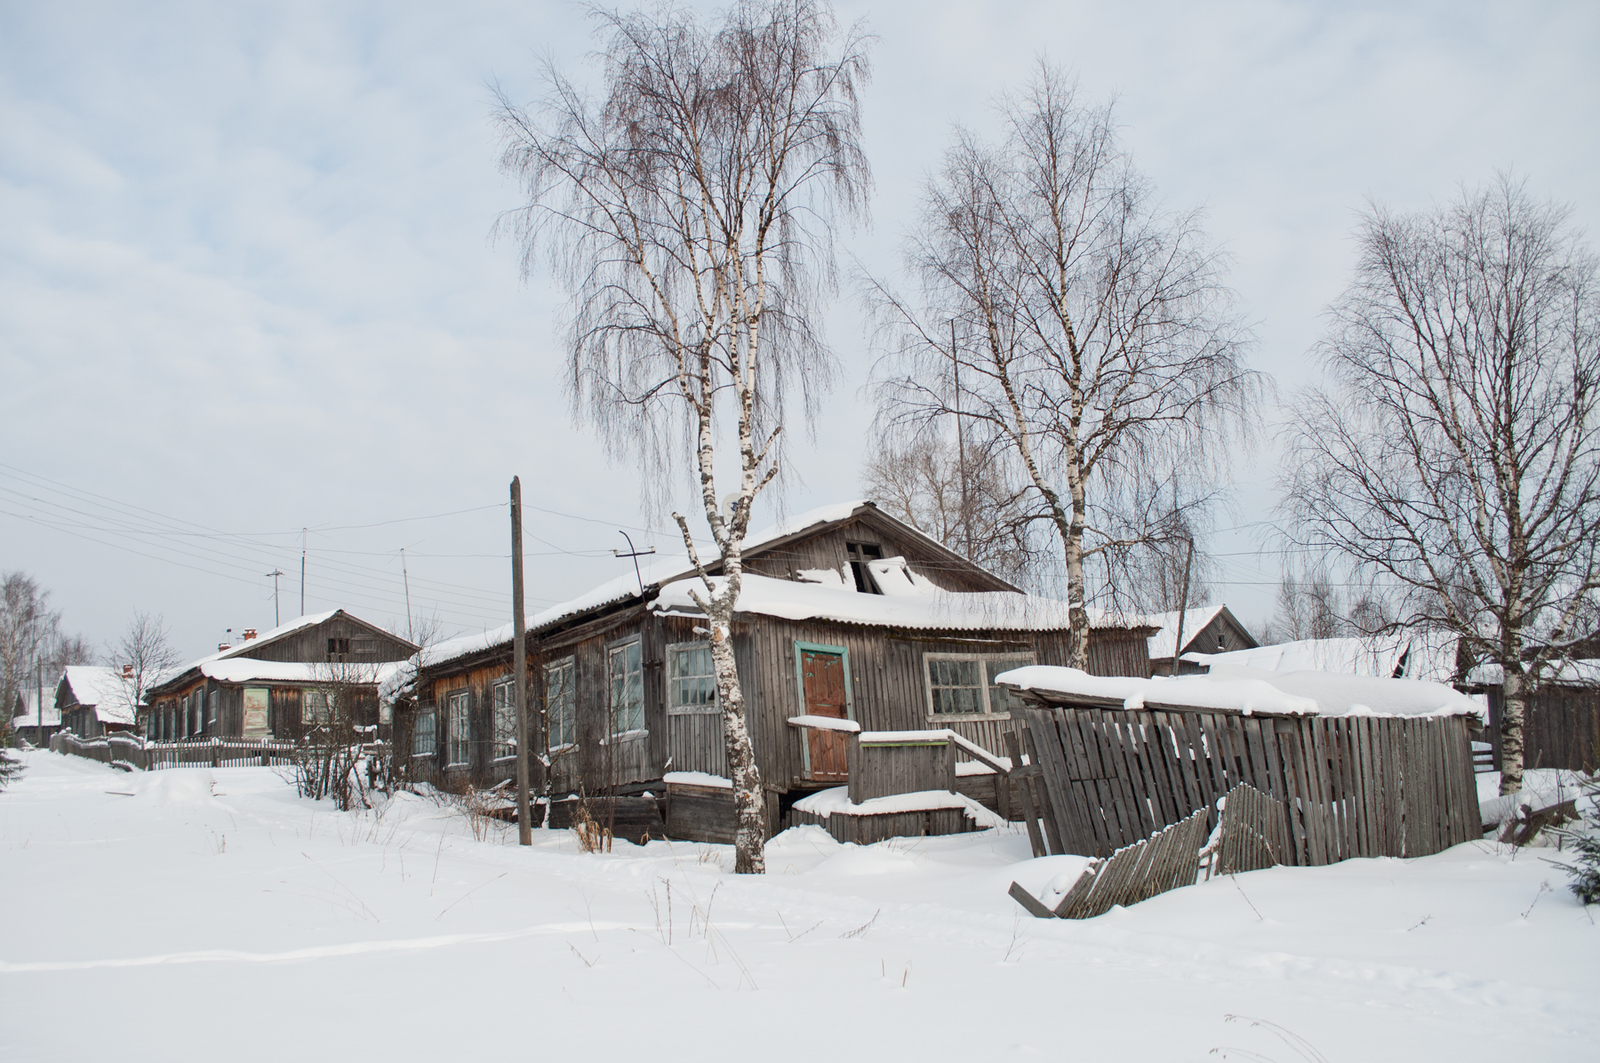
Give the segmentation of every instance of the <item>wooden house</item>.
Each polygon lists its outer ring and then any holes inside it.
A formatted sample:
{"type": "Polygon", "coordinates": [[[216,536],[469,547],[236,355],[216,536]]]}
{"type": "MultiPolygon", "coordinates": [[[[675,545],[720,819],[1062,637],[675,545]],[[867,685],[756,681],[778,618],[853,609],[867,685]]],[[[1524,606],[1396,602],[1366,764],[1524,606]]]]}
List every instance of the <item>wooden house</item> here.
{"type": "MultiPolygon", "coordinates": [[[[741,596],[733,624],[734,648],[773,830],[796,798],[848,781],[847,732],[950,728],[990,750],[1001,749],[1011,704],[993,677],[1021,664],[1066,662],[1068,621],[1066,603],[1031,596],[866,502],[810,512],[747,540],[741,596]]],[[[530,719],[538,768],[546,760],[551,793],[659,794],[668,773],[727,774],[722,722],[701,615],[689,595],[699,583],[686,559],[662,560],[636,582],[634,574],[529,618],[527,626],[530,719]]],[[[412,776],[483,786],[511,777],[514,769],[513,647],[510,627],[441,644],[422,654],[411,710],[395,713],[396,742],[410,744],[412,776]]],[[[1101,674],[1148,675],[1147,627],[1100,623],[1091,631],[1090,668],[1101,674]]]]}
{"type": "Polygon", "coordinates": [[[62,723],[60,712],[56,707],[54,699],[56,684],[42,687],[34,684],[25,686],[17,692],[10,725],[13,732],[19,737],[36,746],[47,746],[51,736],[61,729],[62,723]]]}
{"type": "Polygon", "coordinates": [[[1219,604],[1186,610],[1180,615],[1178,610],[1132,618],[1156,629],[1149,642],[1150,669],[1152,675],[1172,675],[1176,660],[1178,674],[1204,671],[1203,667],[1184,660],[1185,655],[1193,653],[1214,654],[1255,648],[1259,643],[1225,605],[1219,604]],[[1182,648],[1175,645],[1180,637],[1183,641],[1182,648]]]}
{"type": "Polygon", "coordinates": [[[417,647],[401,637],[339,609],[298,618],[258,636],[248,629],[239,645],[219,647],[219,651],[184,668],[150,688],[143,720],[147,737],[158,740],[175,740],[202,736],[294,738],[329,712],[329,697],[354,697],[362,726],[375,727],[379,724],[377,688],[417,652],[417,647]]]}
{"type": "Polygon", "coordinates": [[[123,669],[86,665],[70,665],[65,668],[56,688],[55,705],[60,717],[62,728],[82,737],[93,738],[135,727],[139,708],[133,695],[132,684],[126,681],[123,669]]]}

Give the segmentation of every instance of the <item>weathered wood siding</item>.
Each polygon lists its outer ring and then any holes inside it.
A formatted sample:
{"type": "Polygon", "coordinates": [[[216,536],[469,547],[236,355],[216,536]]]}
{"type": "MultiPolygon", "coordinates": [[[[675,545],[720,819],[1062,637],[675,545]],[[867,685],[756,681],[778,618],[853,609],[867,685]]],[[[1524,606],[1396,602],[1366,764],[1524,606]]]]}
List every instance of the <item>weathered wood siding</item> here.
{"type": "MultiPolygon", "coordinates": [[[[1524,718],[1524,765],[1528,768],[1554,768],[1592,772],[1600,768],[1600,689],[1547,685],[1530,699],[1524,718]]],[[[1496,770],[1500,768],[1502,736],[1500,731],[1504,710],[1503,687],[1488,687],[1490,715],[1487,739],[1492,745],[1496,770]]]]}
{"type": "Polygon", "coordinates": [[[257,646],[249,642],[236,644],[234,648],[245,647],[234,656],[269,661],[311,663],[329,661],[328,639],[373,639],[374,653],[352,653],[346,659],[353,663],[378,663],[406,660],[416,649],[392,634],[340,613],[322,623],[257,646]]]}
{"type": "Polygon", "coordinates": [[[830,569],[841,573],[845,581],[851,581],[847,544],[853,542],[877,545],[885,558],[905,556],[911,569],[943,589],[962,592],[1012,589],[1009,584],[972,565],[953,553],[934,547],[921,538],[908,534],[878,514],[868,510],[852,520],[822,529],[815,534],[790,542],[758,549],[745,559],[746,571],[777,578],[795,579],[802,570],[830,569]]]}
{"type": "Polygon", "coordinates": [[[1202,809],[1214,818],[1216,799],[1243,782],[1280,803],[1290,850],[1276,856],[1284,864],[1320,865],[1354,857],[1423,856],[1482,835],[1465,717],[1280,717],[1156,709],[1141,711],[1068,705],[1022,709],[1043,773],[1064,852],[1104,857],[1202,809]]]}

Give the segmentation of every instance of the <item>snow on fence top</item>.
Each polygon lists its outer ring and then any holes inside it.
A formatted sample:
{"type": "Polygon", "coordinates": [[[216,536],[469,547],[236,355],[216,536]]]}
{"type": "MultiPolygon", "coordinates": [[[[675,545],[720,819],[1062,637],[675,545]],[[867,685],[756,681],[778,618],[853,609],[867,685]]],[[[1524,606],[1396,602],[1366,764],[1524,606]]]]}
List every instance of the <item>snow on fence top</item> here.
{"type": "Polygon", "coordinates": [[[1484,715],[1483,701],[1440,683],[1310,671],[1278,672],[1216,664],[1208,675],[1148,678],[1093,676],[1076,669],[1048,666],[1028,666],[999,674],[995,682],[1010,689],[1074,697],[1100,703],[1120,703],[1122,708],[1170,707],[1241,713],[1245,715],[1402,716],[1484,715]]]}

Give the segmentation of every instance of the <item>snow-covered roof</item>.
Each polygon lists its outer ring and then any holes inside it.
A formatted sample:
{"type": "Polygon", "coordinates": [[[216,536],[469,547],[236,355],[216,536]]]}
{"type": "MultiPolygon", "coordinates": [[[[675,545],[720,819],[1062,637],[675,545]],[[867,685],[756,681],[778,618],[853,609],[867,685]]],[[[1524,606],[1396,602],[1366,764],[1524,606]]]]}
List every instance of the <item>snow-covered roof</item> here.
{"type": "Polygon", "coordinates": [[[69,665],[64,670],[63,678],[77,704],[94,710],[98,719],[103,722],[134,724],[136,706],[132,703],[131,684],[125,684],[121,668],[86,665],[69,665]]]}
{"type": "MultiPolygon", "coordinates": [[[[828,620],[842,623],[924,630],[1065,630],[1069,625],[1069,607],[1067,602],[1014,592],[950,592],[925,584],[915,591],[908,581],[905,594],[866,594],[842,587],[777,579],[746,573],[742,579],[736,612],[797,620],[828,620]]],[[[705,592],[700,583],[685,581],[665,586],[649,607],[660,612],[697,613],[690,591],[705,592]]]]}
{"type": "MultiPolygon", "coordinates": [[[[37,685],[31,685],[19,691],[19,698],[24,710],[13,718],[13,726],[34,726],[40,723],[39,705],[40,699],[37,685]]],[[[51,684],[44,689],[42,723],[46,727],[61,725],[60,713],[55,704],[56,684],[51,684]]]]}
{"type": "Polygon", "coordinates": [[[203,658],[197,663],[238,657],[246,651],[255,649],[297,631],[317,626],[334,617],[341,610],[335,609],[323,612],[301,616],[258,635],[254,639],[243,640],[223,650],[203,658]]]}
{"type": "MultiPolygon", "coordinates": [[[[1584,659],[1559,661],[1544,669],[1540,678],[1541,683],[1569,686],[1600,687],[1600,660],[1584,659]]],[[[1469,671],[1465,679],[1466,683],[1472,685],[1503,686],[1503,666],[1497,663],[1485,663],[1476,666],[1469,671]]]]}
{"type": "MultiPolygon", "coordinates": [[[[602,584],[577,597],[527,615],[526,630],[534,635],[580,614],[638,597],[641,583],[647,588],[653,585],[666,586],[695,575],[695,568],[686,553],[669,553],[641,566],[639,574],[628,572],[602,584]]],[[[745,536],[743,550],[747,556],[767,545],[819,526],[846,520],[873,503],[862,499],[819,507],[787,518],[745,536]]],[[[443,641],[423,650],[419,663],[425,666],[439,665],[511,642],[514,625],[509,624],[443,641]]],[[[891,558],[871,563],[874,573],[887,583],[884,597],[917,594],[919,586],[932,587],[924,578],[908,572],[902,559],[891,558]]],[[[819,570],[800,574],[834,583],[833,570],[819,570]]],[[[938,546],[936,541],[906,524],[906,531],[938,546]]],[[[903,523],[873,507],[872,512],[898,524],[903,523]]],[[[861,595],[852,589],[847,592],[856,597],[880,597],[875,595],[861,595]]],[[[842,574],[838,575],[838,587],[844,588],[842,574]]],[[[784,581],[787,586],[803,586],[784,581]]]]}
{"type": "MultiPolygon", "coordinates": [[[[1148,650],[1151,660],[1165,660],[1175,656],[1179,611],[1174,611],[1125,617],[1123,621],[1133,624],[1141,624],[1158,628],[1157,633],[1149,637],[1148,650]]],[[[1183,612],[1183,634],[1186,645],[1222,612],[1225,606],[1218,604],[1189,609],[1183,612]]]]}
{"type": "Polygon", "coordinates": [[[1270,715],[1381,716],[1484,715],[1483,699],[1465,695],[1442,683],[1312,671],[1276,672],[1224,664],[1214,665],[1209,674],[1148,678],[1094,676],[1076,669],[1047,666],[1030,666],[1001,673],[995,681],[1006,687],[1081,697],[1097,701],[1117,701],[1130,710],[1153,705],[1270,715]]]}
{"type": "Polygon", "coordinates": [[[315,683],[348,682],[362,684],[381,684],[403,669],[406,662],[389,662],[365,664],[338,664],[264,661],[247,658],[203,661],[197,667],[204,676],[222,682],[234,683],[261,682],[292,682],[315,683]]]}
{"type": "Polygon", "coordinates": [[[1392,635],[1301,640],[1279,644],[1212,654],[1188,653],[1184,659],[1204,664],[1225,664],[1279,672],[1318,671],[1391,678],[1404,662],[1402,677],[1451,683],[1455,678],[1456,637],[1439,632],[1409,632],[1392,635]]]}

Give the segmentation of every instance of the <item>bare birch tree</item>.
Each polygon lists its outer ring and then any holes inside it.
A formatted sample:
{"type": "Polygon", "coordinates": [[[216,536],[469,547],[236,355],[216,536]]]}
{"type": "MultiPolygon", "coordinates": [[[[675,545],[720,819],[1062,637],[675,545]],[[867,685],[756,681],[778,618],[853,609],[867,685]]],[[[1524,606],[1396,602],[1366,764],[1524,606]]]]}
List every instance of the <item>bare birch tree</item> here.
{"type": "Polygon", "coordinates": [[[719,557],[702,563],[686,518],[674,513],[702,583],[695,600],[706,615],[738,814],[736,871],[764,871],[765,799],[752,748],[729,631],[742,577],[742,548],[754,500],[781,469],[780,436],[796,390],[807,415],[833,364],[815,328],[821,299],[833,282],[832,225],[862,212],[870,175],[859,145],[858,85],[869,75],[860,32],[839,33],[828,6],[815,0],[743,0],[708,25],[680,7],[627,15],[590,8],[601,28],[604,95],[593,100],[552,69],[547,101],[531,113],[502,97],[497,116],[505,142],[502,168],[522,182],[529,204],[508,219],[523,243],[525,271],[544,250],[575,298],[569,348],[574,403],[601,429],[614,452],[642,459],[647,482],[665,484],[687,456],[698,477],[699,496],[719,557]],[[720,505],[716,466],[721,429],[731,419],[737,431],[737,490],[730,508],[720,505]]]}
{"type": "MultiPolygon", "coordinates": [[[[0,578],[0,706],[7,717],[15,706],[18,692],[37,680],[35,673],[41,661],[51,656],[51,649],[59,633],[59,614],[48,607],[49,592],[42,589],[34,578],[21,571],[11,571],[0,578]]],[[[60,674],[56,674],[44,680],[53,687],[60,674]]]]}
{"type": "Polygon", "coordinates": [[[116,644],[108,648],[107,664],[122,671],[121,683],[114,695],[120,706],[125,709],[130,720],[135,719],[140,708],[145,705],[147,691],[182,661],[178,652],[171,644],[169,632],[162,616],[137,611],[133,619],[116,644]]]}
{"type": "Polygon", "coordinates": [[[1033,500],[1032,518],[1052,530],[1061,550],[1071,621],[1070,662],[1082,668],[1088,657],[1086,562],[1146,540],[1148,531],[1114,526],[1134,508],[1129,501],[1178,469],[1201,473],[1221,455],[1211,444],[1246,423],[1265,382],[1239,361],[1244,333],[1232,317],[1220,257],[1205,241],[1196,215],[1165,213],[1115,137],[1111,108],[1086,105],[1061,73],[1042,63],[1026,94],[1000,105],[1009,135],[997,146],[961,132],[932,181],[906,257],[922,288],[918,304],[875,282],[871,288],[889,351],[880,368],[882,401],[890,423],[905,425],[955,415],[1003,440],[1033,500]],[[945,343],[951,319],[968,342],[945,343]]]}
{"type": "Polygon", "coordinates": [[[861,471],[861,488],[883,509],[973,561],[1017,584],[1026,580],[1031,559],[1021,491],[996,453],[995,441],[975,439],[960,447],[933,434],[921,433],[900,444],[893,437],[881,440],[861,471]]]}
{"type": "Polygon", "coordinates": [[[1523,720],[1528,700],[1547,665],[1596,632],[1600,578],[1600,435],[1595,432],[1600,382],[1600,305],[1595,258],[1569,224],[1567,208],[1533,199],[1523,185],[1504,175],[1486,189],[1467,190],[1444,208],[1409,215],[1371,206],[1360,227],[1361,254],[1352,283],[1332,311],[1333,326],[1321,349],[1333,382],[1299,398],[1287,499],[1302,544],[1340,552],[1360,570],[1383,577],[1404,591],[1397,623],[1453,631],[1474,659],[1498,664],[1503,673],[1502,793],[1520,790],[1523,771],[1523,720]]]}

